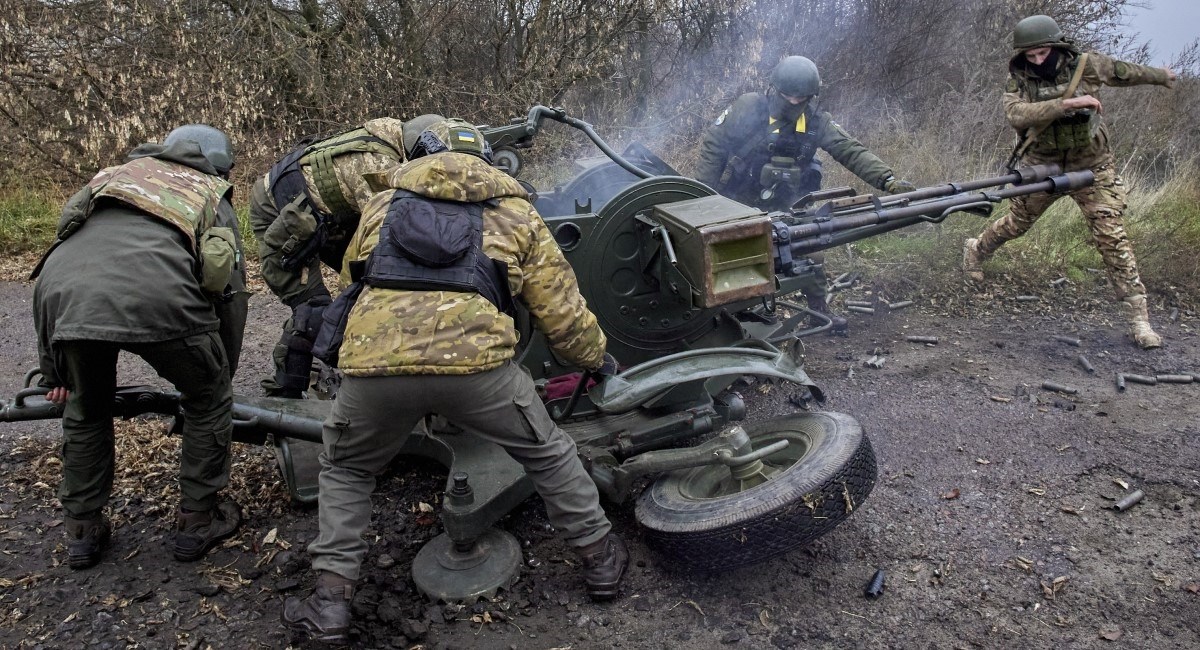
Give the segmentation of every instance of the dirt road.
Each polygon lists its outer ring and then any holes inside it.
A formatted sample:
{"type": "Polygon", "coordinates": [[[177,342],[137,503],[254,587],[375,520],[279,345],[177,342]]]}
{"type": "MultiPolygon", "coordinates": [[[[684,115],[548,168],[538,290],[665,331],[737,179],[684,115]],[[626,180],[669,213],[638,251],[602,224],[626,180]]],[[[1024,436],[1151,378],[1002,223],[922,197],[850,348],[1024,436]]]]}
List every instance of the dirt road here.
{"type": "MultiPolygon", "coordinates": [[[[534,498],[500,523],[524,545],[526,565],[518,584],[495,601],[464,608],[427,604],[415,594],[408,571],[413,555],[441,526],[418,505],[438,503],[445,470],[423,462],[401,461],[380,483],[366,577],[355,599],[356,640],[361,647],[430,648],[1090,648],[1197,648],[1200,636],[1200,383],[1114,386],[1117,371],[1151,375],[1200,370],[1200,319],[1186,310],[1175,323],[1159,317],[1168,344],[1161,350],[1141,353],[1123,338],[1114,305],[1067,288],[1026,303],[998,293],[922,299],[904,311],[851,317],[851,336],[810,341],[807,369],[830,398],[820,409],[851,413],[869,433],[879,461],[879,480],[872,494],[842,526],[805,549],[732,574],[681,574],[643,546],[630,504],[609,507],[618,531],[630,541],[634,561],[622,599],[602,606],[586,602],[572,555],[547,526],[541,504],[534,498]],[[883,596],[866,600],[862,589],[878,568],[887,574],[883,596]],[[1110,509],[1116,499],[1139,488],[1146,497],[1123,513],[1110,509]],[[1044,380],[1075,388],[1075,395],[1043,390],[1044,380]],[[906,342],[906,335],[937,336],[935,345],[906,342]],[[1082,352],[1096,369],[1088,375],[1075,359],[1082,352]],[[865,367],[864,359],[883,356],[882,368],[865,367]],[[1052,338],[1055,334],[1079,339],[1079,348],[1052,338]]],[[[281,598],[312,587],[303,547],[317,532],[315,513],[289,505],[267,449],[238,445],[234,491],[250,517],[240,536],[196,565],[174,563],[168,548],[174,512],[177,443],[158,421],[135,421],[119,428],[121,468],[111,509],[118,526],[113,546],[101,566],[77,573],[67,568],[54,492],[58,472],[55,423],[0,425],[0,540],[0,647],[201,648],[286,647],[290,640],[277,622],[281,598]]],[[[7,400],[37,359],[29,315],[29,285],[0,282],[0,389],[7,400]]],[[[252,299],[253,315],[237,391],[254,393],[284,312],[261,292],[252,299]]],[[[800,409],[790,386],[759,384],[742,389],[755,419],[800,409]]],[[[123,382],[151,379],[145,367],[122,365],[123,382]]],[[[860,288],[845,297],[871,298],[860,288]]]]}

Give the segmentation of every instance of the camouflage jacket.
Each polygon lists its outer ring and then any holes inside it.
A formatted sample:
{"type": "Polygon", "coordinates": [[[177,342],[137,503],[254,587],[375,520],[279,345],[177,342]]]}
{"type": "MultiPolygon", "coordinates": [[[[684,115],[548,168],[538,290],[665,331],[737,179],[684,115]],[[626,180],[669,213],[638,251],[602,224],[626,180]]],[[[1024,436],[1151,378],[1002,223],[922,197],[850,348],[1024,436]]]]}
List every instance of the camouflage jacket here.
{"type": "MultiPolygon", "coordinates": [[[[513,295],[528,309],[537,328],[544,333],[555,352],[582,368],[595,369],[601,366],[607,340],[580,294],[575,274],[518,182],[475,156],[459,153],[444,153],[420,158],[396,168],[366,176],[375,187],[402,189],[430,198],[469,202],[489,201],[483,212],[483,249],[488,256],[508,266],[508,282],[513,295]]],[[[338,365],[349,376],[374,376],[408,374],[469,374],[494,369],[513,356],[519,338],[512,319],[479,294],[444,291],[409,291],[366,287],[350,313],[338,365]]],[[[394,192],[386,191],[374,196],[365,207],[359,228],[351,239],[343,266],[343,280],[347,282],[350,262],[366,260],[379,241],[380,231],[394,192]]]]}
{"type": "MultiPolygon", "coordinates": [[[[752,166],[760,168],[769,158],[766,134],[775,127],[772,118],[769,98],[761,93],[742,94],[706,131],[701,142],[700,161],[696,175],[697,180],[718,189],[726,167],[746,142],[756,139],[759,144],[745,156],[747,162],[755,161],[752,166]]],[[[827,152],[832,158],[873,187],[881,189],[885,180],[894,174],[892,169],[834,121],[827,111],[817,111],[806,128],[818,135],[817,147],[827,152]]],[[[759,169],[748,169],[747,173],[756,176],[759,169]]]]}
{"type": "Polygon", "coordinates": [[[392,147],[392,151],[373,151],[345,153],[333,159],[333,168],[343,196],[350,207],[350,212],[333,214],[315,183],[311,164],[300,164],[307,191],[314,209],[332,218],[325,224],[326,241],[319,256],[294,269],[284,269],[281,265],[282,257],[290,250],[301,247],[313,236],[317,226],[316,219],[310,210],[277,204],[270,193],[271,175],[267,173],[252,187],[250,201],[250,218],[259,246],[262,275],[269,288],[289,305],[301,304],[313,296],[329,294],[320,277],[320,262],[338,268],[346,243],[356,229],[361,211],[374,192],[364,180],[363,174],[384,170],[404,161],[403,121],[392,118],[378,118],[367,121],[363,126],[368,133],[382,140],[392,147]]]}
{"type": "MultiPolygon", "coordinates": [[[[1003,106],[1008,123],[1018,132],[1018,140],[1023,140],[1028,129],[1044,128],[1056,120],[1071,116],[1075,111],[1063,108],[1062,94],[1067,89],[1082,53],[1071,44],[1053,45],[1061,54],[1057,77],[1051,82],[1039,78],[1028,69],[1023,53],[1017,53],[1009,62],[1010,78],[1003,96],[1003,106]]],[[[1147,84],[1171,86],[1165,70],[1116,60],[1104,54],[1090,52],[1074,97],[1089,95],[1099,98],[1099,91],[1104,86],[1129,86],[1147,84]]],[[[1035,140],[1021,160],[1026,164],[1058,163],[1067,171],[1091,168],[1111,159],[1106,126],[1100,121],[1089,146],[1061,151],[1044,135],[1035,140]]]]}

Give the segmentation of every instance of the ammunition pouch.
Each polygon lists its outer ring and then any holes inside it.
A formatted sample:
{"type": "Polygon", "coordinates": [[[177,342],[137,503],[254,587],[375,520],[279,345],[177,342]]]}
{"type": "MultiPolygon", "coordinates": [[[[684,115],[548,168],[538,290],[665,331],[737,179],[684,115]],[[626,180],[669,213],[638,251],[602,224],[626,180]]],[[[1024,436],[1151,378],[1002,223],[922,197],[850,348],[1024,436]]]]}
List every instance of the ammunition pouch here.
{"type": "Polygon", "coordinates": [[[1098,129],[1099,121],[1097,114],[1090,110],[1080,110],[1074,114],[1054,121],[1039,135],[1038,140],[1039,148],[1052,149],[1058,151],[1064,151],[1083,148],[1090,145],[1098,129]]]}
{"type": "Polygon", "coordinates": [[[281,342],[286,349],[282,366],[277,372],[276,381],[288,396],[299,397],[299,393],[307,389],[310,377],[314,346],[322,327],[324,313],[330,305],[331,299],[325,294],[310,299],[294,308],[292,317],[281,338],[281,342]]]}

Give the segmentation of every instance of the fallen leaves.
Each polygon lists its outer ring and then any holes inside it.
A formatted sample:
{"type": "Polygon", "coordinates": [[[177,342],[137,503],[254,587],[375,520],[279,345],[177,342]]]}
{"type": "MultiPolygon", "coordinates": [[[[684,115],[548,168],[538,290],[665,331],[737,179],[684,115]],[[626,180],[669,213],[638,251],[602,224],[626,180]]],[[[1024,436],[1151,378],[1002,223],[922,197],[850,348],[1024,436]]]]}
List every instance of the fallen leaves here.
{"type": "Polygon", "coordinates": [[[1098,637],[1109,641],[1117,641],[1122,635],[1122,631],[1118,626],[1112,625],[1105,625],[1100,628],[1098,637]]]}
{"type": "Polygon", "coordinates": [[[958,499],[960,495],[960,490],[957,488],[955,488],[941,495],[941,498],[945,500],[951,500],[958,499]]]}
{"type": "Polygon", "coordinates": [[[1059,576],[1054,578],[1049,584],[1044,581],[1040,583],[1043,590],[1043,596],[1048,600],[1054,600],[1057,595],[1065,586],[1068,580],[1068,576],[1059,576]]]}

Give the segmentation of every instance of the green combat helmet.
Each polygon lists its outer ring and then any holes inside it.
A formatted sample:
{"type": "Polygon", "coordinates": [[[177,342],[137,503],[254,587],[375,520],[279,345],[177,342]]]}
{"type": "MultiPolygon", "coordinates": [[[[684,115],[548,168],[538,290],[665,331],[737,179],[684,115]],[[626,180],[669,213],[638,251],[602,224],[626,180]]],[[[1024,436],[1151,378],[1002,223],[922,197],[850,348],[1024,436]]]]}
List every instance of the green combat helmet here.
{"type": "Polygon", "coordinates": [[[770,75],[770,84],[781,94],[791,97],[807,97],[819,94],[820,86],[820,79],[817,67],[810,59],[802,56],[788,56],[779,62],[772,71],[770,75]]]}
{"type": "Polygon", "coordinates": [[[1063,33],[1054,19],[1045,15],[1035,15],[1023,19],[1017,23],[1013,33],[1013,48],[1017,50],[1024,50],[1063,42],[1063,33]]]}
{"type": "Polygon", "coordinates": [[[177,142],[185,140],[192,141],[198,144],[204,157],[210,162],[219,174],[227,177],[234,164],[234,154],[231,140],[224,132],[214,127],[202,124],[187,124],[176,128],[170,132],[162,144],[169,146],[177,142]]]}
{"type": "Polygon", "coordinates": [[[457,118],[450,118],[433,123],[419,136],[412,152],[412,158],[448,151],[472,154],[482,158],[490,164],[492,160],[492,152],[491,147],[482,134],[473,124],[457,118]]]}
{"type": "Polygon", "coordinates": [[[403,125],[403,138],[405,154],[408,158],[412,158],[413,150],[421,133],[438,121],[443,121],[447,118],[437,114],[423,114],[410,120],[403,125]]]}

